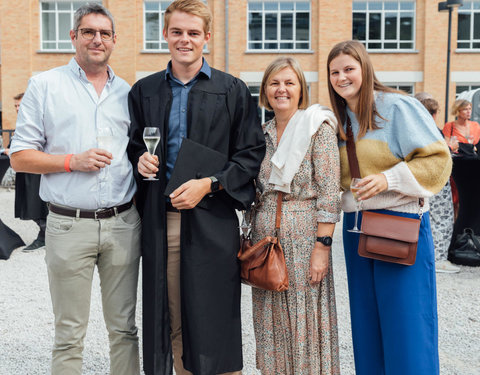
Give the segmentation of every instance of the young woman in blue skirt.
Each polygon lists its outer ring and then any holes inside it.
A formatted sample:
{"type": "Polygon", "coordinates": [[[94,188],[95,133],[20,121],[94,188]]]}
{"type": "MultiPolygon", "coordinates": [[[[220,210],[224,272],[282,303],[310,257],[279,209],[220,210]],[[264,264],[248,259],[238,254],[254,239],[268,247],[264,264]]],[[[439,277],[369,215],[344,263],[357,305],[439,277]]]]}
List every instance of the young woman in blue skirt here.
{"type": "Polygon", "coordinates": [[[434,252],[428,209],[428,199],[425,199],[424,212],[421,222],[415,265],[408,266],[360,257],[357,253],[359,234],[348,232],[354,227],[355,201],[350,188],[351,178],[346,149],[346,123],[347,117],[351,120],[361,177],[358,194],[364,210],[369,210],[407,217],[419,218],[419,198],[427,198],[440,191],[450,176],[451,160],[447,146],[441,137],[431,116],[417,100],[381,84],[375,76],[372,64],[363,45],[356,41],[347,41],[335,45],[329,54],[327,62],[329,95],[333,109],[339,121],[339,144],[341,164],[342,208],[345,213],[343,223],[343,237],[348,279],[356,375],[396,375],[439,374],[438,345],[438,328],[434,252]]]}

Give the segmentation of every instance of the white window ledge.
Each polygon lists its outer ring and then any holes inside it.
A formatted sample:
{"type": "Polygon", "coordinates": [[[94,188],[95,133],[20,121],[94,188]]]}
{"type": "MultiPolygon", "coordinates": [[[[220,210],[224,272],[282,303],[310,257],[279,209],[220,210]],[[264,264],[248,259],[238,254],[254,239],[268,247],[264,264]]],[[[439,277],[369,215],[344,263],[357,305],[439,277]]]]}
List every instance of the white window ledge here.
{"type": "Polygon", "coordinates": [[[312,54],[316,51],[310,50],[247,50],[246,49],[245,54],[312,54]]]}
{"type": "Polygon", "coordinates": [[[374,50],[370,50],[370,49],[366,51],[370,54],[417,54],[420,52],[417,50],[374,50]]]}
{"type": "Polygon", "coordinates": [[[389,82],[394,82],[397,84],[401,84],[406,83],[411,84],[417,82],[423,82],[423,71],[376,71],[375,73],[377,77],[382,83],[389,82]]]}
{"type": "Polygon", "coordinates": [[[74,50],[37,50],[36,53],[43,54],[75,54],[76,51],[74,50]]]}
{"type": "MultiPolygon", "coordinates": [[[[240,79],[244,81],[245,82],[254,83],[252,82],[257,82],[260,84],[262,81],[264,73],[263,71],[259,71],[255,72],[240,72],[240,79]]],[[[305,71],[304,73],[307,83],[319,82],[318,81],[318,72],[314,71],[305,71]]]]}
{"type": "Polygon", "coordinates": [[[473,54],[477,53],[476,54],[480,53],[480,49],[457,49],[459,48],[455,49],[455,53],[460,53],[473,54]]]}
{"type": "Polygon", "coordinates": [[[459,84],[465,83],[466,84],[472,84],[472,82],[480,82],[480,71],[452,71],[451,74],[451,80],[456,83],[459,84]]]}

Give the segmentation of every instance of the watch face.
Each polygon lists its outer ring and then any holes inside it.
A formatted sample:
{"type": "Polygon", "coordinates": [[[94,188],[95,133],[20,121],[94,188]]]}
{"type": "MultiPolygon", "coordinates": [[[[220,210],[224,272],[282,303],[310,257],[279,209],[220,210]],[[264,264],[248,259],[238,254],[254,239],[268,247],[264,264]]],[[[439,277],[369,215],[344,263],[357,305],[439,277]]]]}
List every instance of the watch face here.
{"type": "Polygon", "coordinates": [[[317,237],[317,241],[322,243],[323,245],[327,246],[331,246],[331,245],[333,241],[331,237],[329,236],[325,236],[323,237],[317,237]]]}

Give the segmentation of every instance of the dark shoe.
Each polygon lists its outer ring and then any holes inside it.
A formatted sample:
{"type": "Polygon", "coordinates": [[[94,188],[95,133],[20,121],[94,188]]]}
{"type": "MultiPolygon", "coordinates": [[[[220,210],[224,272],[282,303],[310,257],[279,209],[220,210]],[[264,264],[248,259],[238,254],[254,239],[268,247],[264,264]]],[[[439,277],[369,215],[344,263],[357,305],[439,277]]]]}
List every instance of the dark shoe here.
{"type": "Polygon", "coordinates": [[[22,251],[25,252],[33,251],[41,248],[45,246],[45,241],[40,239],[36,239],[29,245],[25,247],[22,251]]]}

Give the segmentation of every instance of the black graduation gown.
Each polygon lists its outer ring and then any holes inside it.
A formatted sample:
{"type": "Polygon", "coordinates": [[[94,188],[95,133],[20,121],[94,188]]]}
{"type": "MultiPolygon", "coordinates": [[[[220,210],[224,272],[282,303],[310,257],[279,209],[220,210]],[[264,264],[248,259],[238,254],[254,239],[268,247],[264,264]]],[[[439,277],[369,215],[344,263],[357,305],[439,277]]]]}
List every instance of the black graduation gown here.
{"type": "Polygon", "coordinates": [[[41,175],[39,174],[22,173],[18,172],[15,177],[15,217],[25,220],[31,220],[46,219],[48,213],[48,209],[46,203],[40,199],[39,192],[41,175]]]}
{"type": "MultiPolygon", "coordinates": [[[[181,285],[183,352],[184,366],[196,375],[211,375],[240,370],[242,366],[239,265],[236,256],[239,245],[238,219],[234,210],[247,208],[254,198],[253,178],[257,176],[265,151],[265,143],[257,112],[257,108],[245,84],[228,74],[212,69],[211,79],[200,74],[197,82],[189,93],[187,122],[188,126],[188,138],[228,155],[229,161],[224,169],[215,174],[224,189],[211,197],[207,196],[192,210],[183,210],[181,214],[181,285]]],[[[170,338],[166,275],[167,247],[165,197],[166,144],[168,136],[168,122],[172,98],[170,86],[163,71],[138,81],[129,93],[129,108],[132,121],[128,151],[136,176],[138,186],[137,207],[143,218],[142,236],[143,292],[143,340],[144,368],[146,375],[172,374],[172,352],[170,338]],[[156,151],[161,164],[157,182],[143,181],[136,168],[139,158],[146,150],[142,137],[144,126],[160,128],[162,140],[156,151]]]]}

